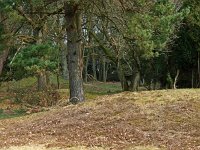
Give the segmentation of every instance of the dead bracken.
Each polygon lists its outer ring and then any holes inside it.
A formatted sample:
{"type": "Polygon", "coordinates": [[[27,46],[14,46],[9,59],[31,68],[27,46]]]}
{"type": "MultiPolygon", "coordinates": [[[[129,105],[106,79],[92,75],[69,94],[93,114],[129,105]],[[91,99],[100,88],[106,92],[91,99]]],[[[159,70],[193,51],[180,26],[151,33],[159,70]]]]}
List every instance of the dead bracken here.
{"type": "Polygon", "coordinates": [[[196,150],[200,149],[200,90],[163,90],[161,91],[147,91],[135,93],[136,92],[123,92],[123,93],[99,97],[94,100],[89,100],[84,103],[76,105],[70,105],[63,107],[56,108],[46,112],[42,112],[18,118],[9,119],[0,121],[0,148],[14,146],[21,146],[29,144],[36,145],[34,144],[44,145],[48,148],[56,147],[65,148],[82,146],[86,148],[97,147],[100,149],[114,149],[118,150],[125,149],[150,149],[163,149],[184,150],[189,149],[196,150]]]}

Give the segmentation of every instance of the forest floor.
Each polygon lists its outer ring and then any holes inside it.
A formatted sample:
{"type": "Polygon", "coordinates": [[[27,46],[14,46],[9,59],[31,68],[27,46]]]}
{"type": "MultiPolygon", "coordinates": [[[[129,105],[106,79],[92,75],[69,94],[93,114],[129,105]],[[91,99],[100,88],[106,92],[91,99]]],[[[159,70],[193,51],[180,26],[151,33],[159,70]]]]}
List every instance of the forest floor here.
{"type": "MultiPolygon", "coordinates": [[[[57,150],[61,149],[78,150],[106,150],[106,149],[121,150],[200,150],[200,89],[183,89],[181,90],[163,90],[153,91],[131,92],[125,92],[114,94],[97,96],[88,99],[83,103],[77,105],[57,106],[52,107],[45,111],[19,117],[4,119],[0,120],[0,150],[57,150]]],[[[1,92],[5,97],[5,93],[1,92]]]]}

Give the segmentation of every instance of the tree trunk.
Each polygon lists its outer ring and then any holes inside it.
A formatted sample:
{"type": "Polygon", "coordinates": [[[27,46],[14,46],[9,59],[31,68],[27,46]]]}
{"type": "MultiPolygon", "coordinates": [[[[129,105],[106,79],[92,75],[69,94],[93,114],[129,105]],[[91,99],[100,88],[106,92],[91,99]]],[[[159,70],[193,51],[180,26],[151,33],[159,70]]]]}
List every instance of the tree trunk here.
{"type": "Polygon", "coordinates": [[[117,68],[119,78],[121,83],[122,90],[125,91],[132,91],[133,87],[133,81],[134,75],[125,75],[124,70],[122,69],[120,64],[118,64],[118,70],[117,68]]]}
{"type": "Polygon", "coordinates": [[[84,68],[85,68],[84,70],[85,76],[84,74],[85,78],[84,80],[87,84],[88,80],[88,67],[89,59],[89,55],[87,55],[86,58],[86,60],[84,68]]]}
{"type": "Polygon", "coordinates": [[[93,76],[95,80],[97,79],[96,66],[96,61],[94,52],[93,50],[92,57],[92,64],[93,76]]]}
{"type": "Polygon", "coordinates": [[[62,75],[65,80],[68,80],[69,78],[68,66],[67,61],[67,52],[66,54],[67,51],[63,48],[65,47],[61,46],[61,59],[62,71],[62,75]]]}
{"type": "Polygon", "coordinates": [[[57,89],[60,89],[60,83],[59,74],[57,74],[56,78],[57,76],[57,89]]]}
{"type": "MultiPolygon", "coordinates": [[[[3,41],[1,41],[4,45],[5,47],[6,48],[1,51],[0,49],[0,76],[1,76],[4,66],[4,64],[8,57],[10,49],[9,51],[9,47],[10,39],[4,38],[6,39],[0,39],[3,41]]],[[[0,24],[3,29],[3,35],[4,33],[6,34],[10,34],[10,31],[8,26],[6,22],[0,22],[0,24]]],[[[0,20],[4,20],[6,18],[3,13],[0,13],[0,20]]]]}
{"type": "Polygon", "coordinates": [[[140,80],[140,72],[138,71],[139,72],[135,72],[135,75],[134,73],[133,78],[130,89],[132,91],[138,91],[139,84],[140,80]]]}
{"type": "Polygon", "coordinates": [[[200,87],[200,52],[198,52],[198,61],[197,59],[198,63],[197,61],[198,65],[198,83],[197,87],[200,87]]]}
{"type": "Polygon", "coordinates": [[[124,88],[125,88],[124,85],[124,80],[125,80],[122,68],[120,63],[118,62],[117,66],[117,70],[118,76],[120,80],[122,90],[125,91],[124,88]]]}
{"type": "Polygon", "coordinates": [[[130,87],[127,79],[125,77],[122,82],[123,82],[123,91],[130,91],[130,87]]]}
{"type": "Polygon", "coordinates": [[[9,49],[7,49],[3,51],[0,55],[0,75],[1,77],[1,72],[2,74],[4,64],[7,59],[9,53],[9,49]]]}
{"type": "Polygon", "coordinates": [[[169,71],[167,74],[167,78],[166,81],[167,79],[166,89],[173,89],[173,80],[169,71]]]}
{"type": "Polygon", "coordinates": [[[70,102],[74,104],[84,101],[83,81],[82,80],[82,71],[83,65],[82,58],[81,39],[81,24],[82,18],[80,6],[75,2],[73,1],[69,1],[71,2],[65,2],[65,16],[66,22],[67,40],[68,60],[69,79],[70,97],[70,102]]]}
{"type": "Polygon", "coordinates": [[[47,89],[47,77],[45,72],[41,72],[37,75],[38,83],[38,91],[43,91],[47,89]]]}
{"type": "Polygon", "coordinates": [[[103,82],[106,82],[107,78],[106,64],[106,58],[107,57],[103,56],[103,82]]]}
{"type": "Polygon", "coordinates": [[[101,60],[99,60],[99,63],[96,70],[97,70],[96,73],[97,71],[97,75],[98,79],[96,80],[103,81],[103,64],[101,60]]]}
{"type": "Polygon", "coordinates": [[[192,68],[191,81],[191,87],[194,88],[194,70],[192,68]]]}
{"type": "Polygon", "coordinates": [[[178,88],[177,87],[176,85],[177,83],[180,71],[178,68],[174,81],[173,88],[174,89],[178,88]]]}
{"type": "Polygon", "coordinates": [[[131,91],[138,91],[139,86],[140,82],[140,75],[141,65],[139,57],[137,56],[135,52],[133,52],[133,57],[135,62],[132,64],[132,69],[134,70],[133,75],[131,86],[131,91]]]}
{"type": "MultiPolygon", "coordinates": [[[[50,84],[49,74],[50,73],[45,71],[47,70],[39,70],[41,71],[37,74],[38,84],[38,91],[42,91],[47,90],[48,85],[50,84]]],[[[42,31],[42,25],[41,27],[37,26],[35,27],[33,27],[32,34],[35,40],[34,40],[32,44],[38,44],[42,43],[42,34],[41,29],[42,31]]]]}

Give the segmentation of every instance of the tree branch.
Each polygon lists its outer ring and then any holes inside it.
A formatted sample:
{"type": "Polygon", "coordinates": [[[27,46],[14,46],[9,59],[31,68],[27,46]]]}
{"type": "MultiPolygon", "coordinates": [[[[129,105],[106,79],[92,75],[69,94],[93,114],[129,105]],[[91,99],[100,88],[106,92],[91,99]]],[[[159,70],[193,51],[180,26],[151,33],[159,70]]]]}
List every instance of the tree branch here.
{"type": "Polygon", "coordinates": [[[35,24],[33,20],[24,12],[22,7],[17,7],[17,5],[14,9],[22,16],[33,26],[35,26],[35,24]]]}
{"type": "Polygon", "coordinates": [[[93,32],[90,31],[90,33],[94,39],[98,42],[99,45],[102,49],[107,57],[116,64],[117,64],[117,60],[114,56],[113,58],[113,54],[111,54],[109,49],[104,46],[104,45],[93,32]]]}

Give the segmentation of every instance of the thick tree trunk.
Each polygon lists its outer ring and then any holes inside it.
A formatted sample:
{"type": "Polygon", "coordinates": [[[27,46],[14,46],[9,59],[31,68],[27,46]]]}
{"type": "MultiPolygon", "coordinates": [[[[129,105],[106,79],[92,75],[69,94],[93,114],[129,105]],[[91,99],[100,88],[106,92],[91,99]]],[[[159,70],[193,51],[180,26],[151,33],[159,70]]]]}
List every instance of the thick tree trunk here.
{"type": "Polygon", "coordinates": [[[138,91],[139,84],[140,80],[140,73],[138,70],[138,73],[137,71],[133,77],[133,79],[131,87],[131,91],[138,91]]]}
{"type": "Polygon", "coordinates": [[[140,72],[141,68],[140,61],[139,57],[135,54],[135,51],[133,54],[133,57],[135,61],[132,65],[132,70],[135,72],[132,73],[133,77],[132,78],[130,90],[133,91],[138,91],[139,86],[140,82],[140,72]]]}
{"type": "Polygon", "coordinates": [[[4,64],[8,56],[9,52],[9,50],[8,49],[4,50],[1,54],[0,52],[0,76],[1,76],[3,69],[4,64]]]}
{"type": "Polygon", "coordinates": [[[61,46],[61,59],[62,71],[62,75],[65,80],[68,80],[69,78],[68,66],[67,61],[67,51],[63,48],[65,47],[61,46]]]}
{"type": "Polygon", "coordinates": [[[65,3],[65,13],[67,37],[67,41],[68,59],[69,81],[70,93],[70,102],[76,104],[76,103],[84,101],[83,83],[82,78],[82,71],[83,65],[82,58],[81,39],[81,22],[82,18],[80,10],[79,5],[72,1],[65,3]]]}
{"type": "MultiPolygon", "coordinates": [[[[4,66],[4,64],[8,57],[9,53],[9,43],[10,43],[9,39],[1,39],[5,47],[5,49],[1,50],[0,51],[0,76],[1,76],[4,66]]],[[[3,29],[4,33],[6,34],[10,34],[10,31],[6,22],[1,22],[0,24],[3,29]]],[[[4,20],[6,18],[3,13],[0,13],[0,20],[4,20]]]]}
{"type": "Polygon", "coordinates": [[[38,83],[38,91],[43,91],[47,89],[47,81],[48,83],[47,74],[45,72],[41,72],[37,75],[38,83]]]}

